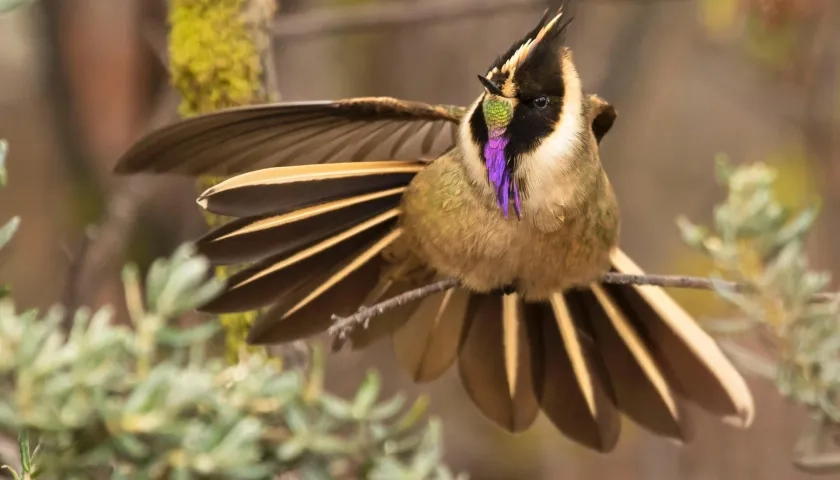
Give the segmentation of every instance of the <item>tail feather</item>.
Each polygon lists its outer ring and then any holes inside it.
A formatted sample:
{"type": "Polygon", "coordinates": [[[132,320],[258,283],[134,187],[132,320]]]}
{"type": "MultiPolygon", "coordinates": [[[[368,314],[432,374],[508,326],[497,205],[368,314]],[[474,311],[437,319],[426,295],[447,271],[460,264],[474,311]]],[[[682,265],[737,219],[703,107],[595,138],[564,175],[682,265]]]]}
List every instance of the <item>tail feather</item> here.
{"type": "Polygon", "coordinates": [[[465,320],[470,293],[466,290],[458,288],[439,293],[426,298],[417,306],[404,325],[392,335],[392,345],[395,356],[415,382],[427,382],[438,378],[454,363],[458,355],[459,341],[465,320]]]}
{"type": "Polygon", "coordinates": [[[601,285],[593,284],[590,289],[571,290],[565,294],[567,301],[577,318],[584,319],[589,331],[598,345],[598,351],[607,371],[616,406],[633,421],[652,432],[683,442],[688,440],[689,430],[681,405],[681,401],[672,390],[665,375],[651,354],[648,346],[609,293],[601,285]]]}
{"type": "MultiPolygon", "coordinates": [[[[725,420],[737,426],[746,427],[752,423],[754,415],[754,402],[750,391],[744,379],[710,336],[660,287],[612,285],[607,287],[625,311],[634,316],[636,328],[645,333],[652,354],[668,378],[670,385],[688,399],[710,412],[723,416],[725,420]]],[[[620,250],[615,249],[612,256],[614,270],[625,273],[642,274],[642,270],[620,250]]]]}
{"type": "Polygon", "coordinates": [[[469,301],[458,359],[458,365],[461,381],[468,395],[484,415],[506,430],[514,432],[524,431],[532,425],[538,415],[539,407],[532,382],[531,369],[532,356],[524,324],[520,320],[522,306],[517,297],[504,301],[514,303],[503,307],[503,301],[498,294],[471,294],[469,301]]]}
{"type": "Polygon", "coordinates": [[[369,220],[375,216],[397,207],[405,186],[392,189],[356,196],[316,205],[280,215],[239,218],[227,223],[203,236],[196,242],[197,250],[214,264],[228,264],[246,263],[277,255],[288,255],[306,246],[314,244],[348,229],[362,221],[369,220]]]}
{"type": "Polygon", "coordinates": [[[237,217],[258,216],[272,214],[277,215],[290,212],[329,201],[406,186],[413,176],[425,166],[423,162],[400,161],[383,161],[379,162],[359,162],[348,164],[321,164],[290,167],[276,167],[242,174],[223,181],[206,190],[196,201],[205,209],[216,214],[237,217]]]}
{"type": "Polygon", "coordinates": [[[536,390],[542,410],[557,428],[570,438],[592,449],[602,452],[611,451],[617,443],[620,432],[620,418],[613,404],[613,397],[605,368],[598,354],[594,339],[587,335],[580,318],[574,316],[563,296],[559,293],[554,295],[547,304],[536,304],[530,309],[529,320],[533,326],[531,341],[541,346],[537,350],[538,359],[534,370],[536,390]]]}

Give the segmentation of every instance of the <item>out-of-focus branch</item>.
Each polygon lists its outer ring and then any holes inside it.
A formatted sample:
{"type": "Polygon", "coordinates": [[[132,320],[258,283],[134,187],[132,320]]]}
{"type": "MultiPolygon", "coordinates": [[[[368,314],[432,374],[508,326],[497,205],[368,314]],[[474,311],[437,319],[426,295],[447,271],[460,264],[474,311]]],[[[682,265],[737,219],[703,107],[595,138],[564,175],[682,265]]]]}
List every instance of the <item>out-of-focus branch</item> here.
{"type": "Polygon", "coordinates": [[[51,106],[50,110],[54,127],[59,143],[62,160],[67,171],[67,182],[90,198],[94,198],[99,206],[104,200],[104,179],[97,172],[93,165],[91,146],[80,125],[77,105],[68,72],[69,68],[66,49],[65,19],[68,3],[61,0],[43,0],[36,3],[44,41],[39,42],[42,49],[39,57],[43,59],[43,80],[51,106]]]}
{"type": "Polygon", "coordinates": [[[61,302],[65,309],[64,317],[62,321],[62,327],[67,331],[71,329],[75,311],[79,305],[79,293],[81,284],[78,281],[80,273],[84,267],[91,243],[95,239],[96,231],[95,227],[89,227],[85,229],[84,234],[78,245],[74,251],[68,251],[68,256],[70,263],[64,286],[64,291],[61,302]]]}
{"type": "Polygon", "coordinates": [[[429,0],[415,3],[395,2],[387,2],[358,6],[322,8],[300,13],[281,16],[275,20],[273,30],[276,38],[294,38],[309,37],[327,34],[347,33],[368,30],[378,30],[426,23],[450,21],[466,18],[472,18],[512,11],[525,11],[545,8],[545,0],[466,0],[458,2],[450,0],[429,0]]]}
{"type": "MultiPolygon", "coordinates": [[[[78,277],[69,281],[75,285],[75,298],[79,300],[88,299],[92,293],[98,290],[111,263],[116,260],[128,240],[141,207],[157,194],[160,185],[149,178],[136,176],[119,179],[115,184],[108,202],[104,219],[96,230],[95,236],[88,246],[82,267],[78,269],[78,277]]],[[[176,116],[178,97],[175,91],[168,89],[163,94],[143,131],[149,131],[172,121],[176,116]]]]}
{"type": "Polygon", "coordinates": [[[166,32],[165,27],[158,23],[150,20],[145,20],[141,26],[141,30],[142,36],[152,51],[164,67],[167,67],[169,61],[166,40],[166,32]]]}

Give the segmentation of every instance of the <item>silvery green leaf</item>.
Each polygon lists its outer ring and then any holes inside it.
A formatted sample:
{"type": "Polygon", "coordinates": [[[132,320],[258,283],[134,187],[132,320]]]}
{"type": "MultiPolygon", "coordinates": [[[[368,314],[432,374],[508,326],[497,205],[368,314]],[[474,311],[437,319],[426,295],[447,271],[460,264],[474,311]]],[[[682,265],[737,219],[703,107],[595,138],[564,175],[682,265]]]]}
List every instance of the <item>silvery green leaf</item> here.
{"type": "Polygon", "coordinates": [[[341,398],[326,394],[322,394],[318,399],[322,408],[330,415],[341,420],[348,420],[352,418],[352,404],[341,398]]]}
{"type": "Polygon", "coordinates": [[[354,449],[352,441],[346,441],[339,437],[331,435],[316,435],[311,438],[308,443],[308,448],[314,452],[319,454],[332,455],[344,454],[352,452],[354,449]]]}
{"type": "Polygon", "coordinates": [[[187,311],[192,310],[206,303],[218,295],[224,289],[224,283],[221,279],[213,278],[197,288],[191,291],[185,291],[180,295],[175,297],[174,301],[169,308],[169,316],[174,316],[187,311]]]}
{"type": "Polygon", "coordinates": [[[31,459],[31,455],[28,430],[24,428],[20,433],[18,437],[18,443],[23,474],[25,474],[30,472],[32,468],[31,459]]]}
{"type": "Polygon", "coordinates": [[[169,275],[160,293],[156,298],[155,308],[158,313],[166,316],[180,313],[177,309],[177,304],[180,297],[186,294],[193,288],[201,284],[205,279],[205,275],[209,267],[209,262],[204,258],[197,257],[188,260],[178,265],[177,268],[170,270],[169,275]]]}
{"type": "Polygon", "coordinates": [[[22,340],[18,347],[17,356],[17,361],[21,365],[29,366],[41,352],[42,348],[46,344],[50,337],[58,334],[55,330],[58,322],[47,317],[41,320],[45,323],[41,326],[46,328],[29,329],[28,333],[22,340]]]}
{"type": "Polygon", "coordinates": [[[427,478],[439,463],[441,454],[438,447],[441,443],[442,439],[442,431],[439,419],[431,419],[429,423],[417,452],[412,462],[411,470],[422,478],[427,478]]]}
{"type": "Polygon", "coordinates": [[[679,230],[684,242],[689,246],[696,249],[702,250],[704,242],[707,237],[707,232],[703,228],[696,225],[683,216],[679,216],[676,221],[679,230]]]}
{"type": "Polygon", "coordinates": [[[256,463],[258,459],[259,455],[256,448],[258,444],[262,430],[259,420],[252,417],[244,417],[233,425],[232,427],[212,451],[212,455],[225,469],[235,465],[256,463]],[[226,459],[228,461],[221,462],[226,459]]]}
{"type": "Polygon", "coordinates": [[[370,480],[392,480],[409,478],[411,472],[394,459],[389,457],[379,459],[376,462],[369,476],[370,480]]]}
{"type": "Polygon", "coordinates": [[[411,408],[400,419],[395,426],[399,430],[407,430],[416,424],[427,410],[429,401],[427,397],[423,396],[419,396],[415,401],[411,408]]]}
{"type": "MultiPolygon", "coordinates": [[[[26,6],[34,2],[34,0],[0,0],[0,13],[6,13],[10,12],[15,9],[26,6]]],[[[5,141],[0,140],[0,159],[5,155],[4,148],[5,141]]]]}
{"type": "Polygon", "coordinates": [[[758,307],[752,298],[741,294],[725,282],[721,280],[712,279],[712,290],[723,299],[739,307],[741,310],[749,315],[756,315],[758,307]]]}
{"type": "Polygon", "coordinates": [[[306,450],[307,444],[307,439],[302,436],[294,437],[284,442],[276,451],[277,458],[284,462],[290,462],[296,459],[306,450]]]}
{"type": "Polygon", "coordinates": [[[809,206],[784,226],[778,230],[773,241],[773,247],[777,248],[790,242],[796,240],[801,240],[812,228],[818,216],[818,208],[815,206],[809,206]]]}
{"type": "Polygon", "coordinates": [[[130,457],[138,459],[146,456],[150,453],[149,446],[135,436],[128,434],[120,434],[113,437],[114,444],[117,449],[130,457]]]}
{"type": "Polygon", "coordinates": [[[380,381],[378,376],[372,372],[368,372],[364,381],[359,389],[353,404],[353,418],[365,418],[378,396],[380,388],[380,381]]]}
{"type": "Polygon", "coordinates": [[[245,465],[239,466],[232,472],[228,474],[228,478],[234,477],[239,480],[262,480],[272,478],[276,471],[276,467],[269,464],[253,464],[251,465],[245,465]]]}
{"type": "Polygon", "coordinates": [[[3,248],[12,238],[17,231],[20,224],[20,219],[17,215],[5,223],[0,229],[0,248],[3,248]]]}
{"type": "Polygon", "coordinates": [[[157,331],[158,340],[164,345],[175,348],[180,348],[208,341],[214,335],[221,329],[220,324],[213,322],[207,322],[200,325],[183,330],[168,327],[164,327],[157,331]]]}
{"type": "Polygon", "coordinates": [[[724,185],[728,184],[736,169],[732,166],[728,155],[721,153],[717,153],[714,158],[715,162],[715,172],[717,181],[721,184],[724,185]]]}
{"type": "Polygon", "coordinates": [[[146,276],[146,302],[150,311],[157,311],[157,300],[163,290],[169,275],[169,261],[161,258],[156,260],[152,263],[146,276]]]}
{"type": "MultiPolygon", "coordinates": [[[[381,423],[373,423],[368,426],[368,432],[371,438],[375,441],[380,442],[385,440],[393,436],[393,430],[390,425],[385,425],[381,423]]],[[[389,444],[386,442],[385,446],[387,451],[389,444]]]]}
{"type": "Polygon", "coordinates": [[[168,378],[172,373],[171,367],[160,366],[153,370],[145,380],[136,387],[124,404],[123,411],[127,414],[138,413],[148,411],[153,401],[153,397],[166,383],[168,378]]]}
{"type": "Polygon", "coordinates": [[[796,265],[801,251],[801,244],[796,240],[785,245],[780,251],[772,263],[769,264],[765,270],[764,278],[761,280],[767,285],[773,285],[786,275],[788,271],[796,265]]]}
{"type": "MultiPolygon", "coordinates": [[[[5,187],[7,183],[7,178],[6,161],[7,155],[9,150],[7,141],[0,139],[0,188],[5,187]]],[[[10,0],[0,0],[1,2],[10,0]]]]}
{"type": "Polygon", "coordinates": [[[369,420],[384,420],[392,417],[398,413],[405,403],[405,397],[401,394],[397,394],[384,403],[376,406],[371,410],[368,416],[369,420]]]}
{"type": "Polygon", "coordinates": [[[291,430],[296,434],[309,432],[308,420],[302,408],[295,404],[289,404],[286,409],[285,414],[285,418],[291,430]]]}
{"type": "Polygon", "coordinates": [[[326,469],[320,465],[316,464],[307,464],[300,470],[301,480],[332,480],[333,478],[326,469]]]}
{"type": "Polygon", "coordinates": [[[171,258],[172,265],[176,268],[183,263],[187,261],[196,256],[197,249],[194,244],[189,243],[185,243],[178,246],[172,255],[171,258]]]}

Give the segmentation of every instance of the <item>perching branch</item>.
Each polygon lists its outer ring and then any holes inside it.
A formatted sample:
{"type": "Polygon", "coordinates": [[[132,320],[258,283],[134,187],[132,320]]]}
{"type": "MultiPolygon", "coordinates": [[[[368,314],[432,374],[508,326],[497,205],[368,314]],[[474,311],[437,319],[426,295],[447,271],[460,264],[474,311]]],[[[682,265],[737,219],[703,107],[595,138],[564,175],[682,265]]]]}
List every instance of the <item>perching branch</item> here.
{"type": "Polygon", "coordinates": [[[369,307],[363,306],[355,313],[347,317],[341,317],[333,314],[332,319],[335,323],[330,327],[329,332],[340,339],[344,339],[354,329],[356,325],[361,324],[366,328],[369,320],[386,312],[412,301],[424,298],[433,294],[445,291],[458,286],[460,282],[456,279],[447,279],[411,290],[369,307]]]}
{"type": "MultiPolygon", "coordinates": [[[[447,279],[408,291],[371,306],[363,306],[355,313],[346,317],[335,315],[331,316],[334,323],[329,330],[330,334],[340,339],[345,339],[353,329],[361,324],[365,329],[371,319],[393,309],[415,300],[421,299],[436,293],[442,292],[459,286],[460,282],[455,279],[447,279]]],[[[732,290],[742,293],[750,291],[749,286],[735,282],[701,277],[674,275],[642,274],[628,274],[611,272],[602,277],[602,283],[624,285],[644,285],[675,288],[682,288],[708,290],[732,290]]],[[[812,300],[816,302],[826,302],[834,299],[836,294],[828,292],[813,295],[812,300]]]]}

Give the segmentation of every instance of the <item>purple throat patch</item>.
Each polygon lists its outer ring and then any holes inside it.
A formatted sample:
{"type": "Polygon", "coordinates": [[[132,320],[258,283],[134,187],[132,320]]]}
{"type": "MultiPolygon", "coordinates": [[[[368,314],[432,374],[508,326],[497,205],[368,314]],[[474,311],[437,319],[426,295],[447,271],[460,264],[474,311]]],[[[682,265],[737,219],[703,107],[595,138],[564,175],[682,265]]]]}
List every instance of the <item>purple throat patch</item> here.
{"type": "Polygon", "coordinates": [[[509,140],[502,132],[491,132],[488,141],[484,148],[485,163],[488,173],[489,182],[494,186],[498,205],[502,210],[505,218],[508,218],[509,210],[510,196],[513,195],[514,205],[514,209],[518,219],[521,219],[521,204],[518,185],[508,168],[504,152],[509,140]]]}

